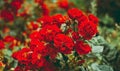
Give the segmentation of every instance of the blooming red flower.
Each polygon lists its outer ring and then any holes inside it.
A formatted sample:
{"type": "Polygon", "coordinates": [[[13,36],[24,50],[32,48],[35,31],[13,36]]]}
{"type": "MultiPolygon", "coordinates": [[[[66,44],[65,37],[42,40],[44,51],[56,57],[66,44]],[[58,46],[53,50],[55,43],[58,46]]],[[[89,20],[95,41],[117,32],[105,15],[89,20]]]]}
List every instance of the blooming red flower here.
{"type": "Polygon", "coordinates": [[[41,56],[43,55],[37,52],[33,52],[31,61],[32,65],[33,65],[37,68],[40,68],[45,66],[46,59],[41,56]]]}
{"type": "Polygon", "coordinates": [[[94,24],[98,24],[98,20],[99,21],[97,17],[92,14],[88,15],[89,20],[93,22],[94,24]]]}
{"type": "Polygon", "coordinates": [[[30,49],[33,50],[36,48],[43,46],[43,45],[42,41],[41,43],[39,39],[31,39],[30,44],[30,49]]]}
{"type": "Polygon", "coordinates": [[[4,40],[5,43],[10,44],[9,47],[10,49],[14,49],[12,48],[17,45],[17,41],[13,36],[9,36],[9,35],[5,37],[4,40]]]}
{"type": "Polygon", "coordinates": [[[77,41],[75,45],[75,49],[78,54],[82,55],[87,54],[91,51],[91,47],[87,44],[82,41],[77,41]]]}
{"type": "Polygon", "coordinates": [[[60,0],[58,1],[58,5],[61,9],[62,8],[66,10],[70,7],[69,6],[68,0],[60,0]]]}
{"type": "Polygon", "coordinates": [[[42,25],[43,28],[45,25],[52,24],[53,20],[52,17],[48,16],[44,16],[42,17],[37,19],[37,22],[40,22],[42,25]]]}
{"type": "Polygon", "coordinates": [[[10,35],[6,36],[4,39],[4,42],[12,42],[16,39],[12,36],[8,36],[10,35]]]}
{"type": "Polygon", "coordinates": [[[12,8],[15,10],[17,10],[21,8],[21,3],[22,5],[23,0],[13,0],[11,3],[12,8]]]}
{"type": "Polygon", "coordinates": [[[71,38],[63,34],[59,34],[55,36],[54,41],[54,45],[58,50],[59,51],[65,54],[67,54],[71,53],[71,52],[73,48],[74,44],[71,38]]]}
{"type": "Polygon", "coordinates": [[[61,15],[62,14],[57,14],[52,17],[53,18],[53,22],[57,24],[59,26],[61,26],[61,24],[65,23],[67,19],[66,17],[61,15]]]}
{"type": "Polygon", "coordinates": [[[73,8],[68,10],[68,14],[71,19],[76,19],[80,17],[82,16],[80,15],[83,15],[82,11],[76,8],[73,8]]]}
{"type": "Polygon", "coordinates": [[[0,41],[0,50],[4,48],[5,48],[4,42],[1,40],[0,41]]]}
{"type": "Polygon", "coordinates": [[[13,53],[12,56],[13,58],[18,60],[20,63],[25,64],[27,65],[30,61],[31,57],[31,55],[33,52],[28,48],[24,48],[19,51],[13,53]]]}
{"type": "Polygon", "coordinates": [[[40,36],[43,36],[45,41],[53,41],[53,37],[54,38],[56,34],[60,33],[62,31],[55,25],[47,25],[41,29],[40,32],[40,36]]]}
{"type": "MultiPolygon", "coordinates": [[[[36,44],[36,47],[34,48],[34,50],[33,49],[34,53],[38,53],[38,54],[41,54],[42,56],[47,56],[47,53],[48,52],[46,46],[44,45],[45,44],[38,41],[36,44]]],[[[35,44],[35,43],[34,43],[35,44]]],[[[35,46],[35,45],[34,46],[35,46]]]]}
{"type": "Polygon", "coordinates": [[[88,16],[83,14],[82,13],[81,17],[77,18],[77,20],[79,24],[84,23],[88,23],[89,21],[88,16]]]}
{"type": "Polygon", "coordinates": [[[78,31],[79,33],[84,39],[89,40],[97,33],[97,27],[93,22],[89,21],[88,23],[82,23],[78,25],[78,31]]]}
{"type": "Polygon", "coordinates": [[[11,11],[6,10],[2,10],[0,13],[1,18],[2,18],[6,21],[13,21],[14,20],[14,16],[11,11]]]}
{"type": "Polygon", "coordinates": [[[36,39],[43,40],[44,39],[43,36],[41,36],[39,31],[36,31],[32,32],[29,36],[30,39],[36,39]]]}

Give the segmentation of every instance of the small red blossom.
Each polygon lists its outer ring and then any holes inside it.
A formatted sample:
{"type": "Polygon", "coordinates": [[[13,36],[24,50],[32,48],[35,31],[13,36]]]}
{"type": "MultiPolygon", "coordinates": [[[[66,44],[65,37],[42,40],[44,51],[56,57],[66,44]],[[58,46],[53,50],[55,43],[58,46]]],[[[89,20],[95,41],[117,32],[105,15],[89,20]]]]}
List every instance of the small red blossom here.
{"type": "Polygon", "coordinates": [[[59,26],[64,23],[66,22],[67,18],[66,17],[61,15],[62,14],[57,14],[52,17],[53,18],[53,22],[57,24],[59,26]]]}
{"type": "Polygon", "coordinates": [[[33,50],[36,48],[40,47],[44,46],[43,45],[42,41],[41,43],[39,39],[31,39],[30,44],[30,49],[33,50]]]}
{"type": "Polygon", "coordinates": [[[68,10],[68,14],[71,19],[76,19],[82,16],[83,14],[84,13],[80,10],[76,8],[73,8],[68,10]]]}
{"type": "Polygon", "coordinates": [[[54,38],[56,34],[61,33],[61,30],[55,25],[47,25],[41,29],[40,32],[40,36],[43,36],[45,41],[53,41],[53,37],[54,38]]]}
{"type": "Polygon", "coordinates": [[[40,22],[42,25],[43,28],[45,25],[52,24],[53,20],[52,17],[48,16],[44,16],[42,17],[37,19],[37,22],[40,22]]]}
{"type": "Polygon", "coordinates": [[[89,40],[97,33],[97,27],[94,23],[89,21],[88,23],[82,23],[78,25],[78,31],[79,33],[84,39],[89,40]]]}
{"type": "Polygon", "coordinates": [[[62,8],[66,10],[69,8],[69,4],[68,0],[60,0],[58,1],[58,5],[61,9],[62,8]]]}
{"type": "Polygon", "coordinates": [[[4,42],[11,45],[8,46],[10,47],[8,48],[13,49],[14,46],[18,45],[17,42],[18,42],[17,39],[12,36],[7,36],[4,38],[4,42]]]}
{"type": "Polygon", "coordinates": [[[37,53],[43,55],[41,56],[46,56],[48,51],[47,50],[46,46],[42,43],[38,42],[38,43],[34,49],[34,53],[37,53]]]}
{"type": "Polygon", "coordinates": [[[79,24],[84,23],[88,23],[89,21],[88,16],[83,14],[83,15],[80,16],[82,17],[77,18],[77,20],[79,24]]]}
{"type": "Polygon", "coordinates": [[[55,36],[54,41],[54,45],[58,50],[59,51],[62,53],[67,54],[71,53],[71,52],[73,48],[74,44],[71,38],[63,34],[59,34],[55,36]]]}
{"type": "Polygon", "coordinates": [[[41,56],[43,55],[37,52],[33,52],[31,61],[32,65],[33,65],[37,68],[40,68],[45,66],[46,59],[41,56]]]}
{"type": "Polygon", "coordinates": [[[44,39],[43,36],[41,36],[39,31],[36,31],[32,32],[29,36],[30,39],[36,39],[43,40],[44,39]]]}
{"type": "Polygon", "coordinates": [[[0,13],[1,18],[2,18],[6,21],[13,21],[14,20],[14,16],[11,11],[6,10],[2,10],[0,13]]]}
{"type": "Polygon", "coordinates": [[[87,54],[91,51],[91,47],[87,44],[82,41],[77,41],[75,45],[75,49],[78,54],[83,55],[87,54]]]}
{"type": "Polygon", "coordinates": [[[92,14],[91,14],[89,15],[88,16],[89,20],[93,22],[94,24],[98,24],[99,21],[97,17],[92,14]]]}
{"type": "Polygon", "coordinates": [[[5,45],[3,41],[1,39],[0,41],[0,50],[5,48],[5,45]]]}
{"type": "Polygon", "coordinates": [[[21,0],[13,0],[11,3],[12,9],[17,10],[21,8],[21,4],[22,2],[21,1],[23,0],[19,1],[21,0]]]}
{"type": "Polygon", "coordinates": [[[12,36],[7,36],[4,38],[4,42],[12,42],[16,39],[12,36]]]}
{"type": "Polygon", "coordinates": [[[33,52],[28,48],[24,48],[19,51],[13,53],[12,56],[15,60],[16,59],[20,62],[27,65],[30,61],[31,55],[33,52]]]}

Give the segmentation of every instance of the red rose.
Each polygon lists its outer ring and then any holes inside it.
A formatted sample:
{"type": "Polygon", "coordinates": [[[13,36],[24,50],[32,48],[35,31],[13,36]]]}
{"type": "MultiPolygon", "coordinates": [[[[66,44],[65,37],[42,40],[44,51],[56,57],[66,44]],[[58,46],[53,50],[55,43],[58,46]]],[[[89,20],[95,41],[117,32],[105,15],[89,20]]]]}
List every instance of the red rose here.
{"type": "Polygon", "coordinates": [[[82,23],[78,25],[78,31],[79,33],[84,39],[89,40],[97,33],[97,27],[93,22],[89,21],[88,23],[82,23]]]}
{"type": "Polygon", "coordinates": [[[43,43],[39,42],[37,42],[36,46],[33,51],[35,52],[33,53],[37,53],[42,55],[43,56],[47,56],[47,52],[48,52],[46,47],[43,43]]]}
{"type": "Polygon", "coordinates": [[[87,44],[82,41],[77,41],[75,45],[75,49],[78,54],[82,55],[87,54],[91,51],[91,47],[87,44]]]}
{"type": "Polygon", "coordinates": [[[57,14],[52,17],[53,18],[53,22],[57,24],[59,26],[61,26],[61,24],[65,23],[67,19],[66,17],[61,15],[62,14],[57,14]]]}
{"type": "Polygon", "coordinates": [[[53,20],[52,17],[48,16],[44,16],[42,17],[37,19],[37,22],[40,22],[42,25],[43,28],[45,25],[52,24],[53,20]]]}
{"type": "Polygon", "coordinates": [[[77,18],[77,20],[79,24],[84,23],[88,23],[89,21],[88,16],[83,14],[83,15],[80,16],[82,17],[77,18]]]}
{"type": "Polygon", "coordinates": [[[30,43],[30,47],[32,51],[33,50],[36,48],[43,46],[43,45],[42,41],[41,43],[39,39],[31,39],[30,43]]]}
{"type": "Polygon", "coordinates": [[[30,39],[36,39],[43,40],[44,38],[45,37],[41,36],[39,31],[35,31],[33,32],[29,35],[30,39]]]}
{"type": "Polygon", "coordinates": [[[10,44],[9,48],[12,49],[13,49],[13,47],[17,45],[17,40],[12,36],[7,36],[4,38],[4,42],[7,42],[5,43],[10,44]]]}
{"type": "Polygon", "coordinates": [[[82,16],[83,15],[82,11],[76,8],[73,8],[68,10],[68,14],[71,19],[76,19],[82,16]]]}
{"type": "Polygon", "coordinates": [[[2,40],[0,40],[0,50],[4,48],[5,48],[5,46],[2,40]]]}
{"type": "Polygon", "coordinates": [[[2,10],[0,13],[1,18],[2,18],[6,21],[13,21],[14,20],[14,16],[11,12],[11,11],[6,10],[2,10]]]}
{"type": "Polygon", "coordinates": [[[99,21],[97,17],[92,14],[91,14],[88,16],[90,21],[91,21],[95,24],[98,24],[98,20],[99,21]]]}
{"type": "Polygon", "coordinates": [[[47,25],[40,30],[40,35],[43,36],[45,41],[53,41],[53,37],[54,38],[56,34],[60,33],[62,31],[55,25],[47,25]]]}
{"type": "Polygon", "coordinates": [[[12,36],[7,36],[4,38],[4,42],[12,42],[16,39],[12,36]]]}
{"type": "Polygon", "coordinates": [[[31,61],[32,65],[33,65],[37,68],[41,68],[41,67],[45,66],[46,59],[41,56],[43,55],[37,52],[33,52],[31,61]]]}
{"type": "Polygon", "coordinates": [[[21,3],[22,0],[20,1],[21,0],[13,0],[11,3],[11,5],[13,9],[13,10],[17,10],[21,8],[22,1],[21,3]]]}
{"type": "Polygon", "coordinates": [[[59,34],[55,36],[54,41],[54,45],[58,50],[59,51],[65,54],[67,54],[71,53],[71,52],[73,48],[74,44],[71,38],[63,34],[59,34]]]}
{"type": "Polygon", "coordinates": [[[33,52],[28,48],[24,48],[19,51],[13,53],[12,56],[13,58],[18,60],[20,63],[25,64],[27,65],[30,61],[31,57],[31,55],[33,52]]]}
{"type": "Polygon", "coordinates": [[[69,6],[68,0],[60,0],[58,1],[58,5],[61,9],[62,8],[66,10],[70,7],[69,6]]]}

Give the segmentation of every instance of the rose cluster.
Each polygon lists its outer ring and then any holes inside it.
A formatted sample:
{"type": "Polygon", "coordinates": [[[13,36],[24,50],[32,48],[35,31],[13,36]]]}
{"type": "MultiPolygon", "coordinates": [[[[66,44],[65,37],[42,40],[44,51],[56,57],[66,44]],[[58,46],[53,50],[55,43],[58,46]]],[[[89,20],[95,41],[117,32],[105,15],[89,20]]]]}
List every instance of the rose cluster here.
{"type": "MultiPolygon", "coordinates": [[[[88,41],[94,37],[98,31],[97,32],[98,21],[97,17],[91,14],[87,14],[76,8],[71,8],[73,9],[69,9],[67,13],[68,13],[68,16],[63,16],[62,14],[58,14],[51,16],[44,16],[37,19],[36,22],[40,24],[42,26],[37,27],[35,31],[32,32],[29,36],[30,40],[29,45],[28,47],[25,47],[19,51],[13,53],[12,56],[14,59],[18,60],[18,65],[15,69],[15,71],[26,71],[30,70],[37,71],[35,70],[46,71],[58,71],[59,67],[60,66],[56,66],[57,58],[56,58],[59,53],[63,54],[64,55],[70,54],[74,51],[75,52],[79,55],[85,55],[91,52],[91,47],[84,41],[88,40],[88,41]]],[[[0,44],[1,45],[3,45],[3,43],[0,44]]]]}

